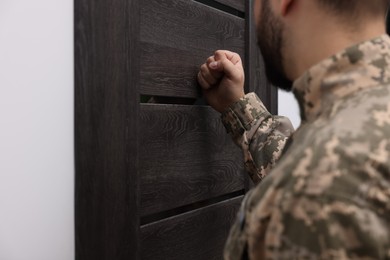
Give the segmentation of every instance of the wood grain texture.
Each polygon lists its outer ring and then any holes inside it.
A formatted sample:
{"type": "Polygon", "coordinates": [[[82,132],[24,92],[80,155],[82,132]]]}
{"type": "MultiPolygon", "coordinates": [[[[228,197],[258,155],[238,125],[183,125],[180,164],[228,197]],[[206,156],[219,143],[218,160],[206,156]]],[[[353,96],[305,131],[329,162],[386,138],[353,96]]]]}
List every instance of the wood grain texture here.
{"type": "Polygon", "coordinates": [[[99,1],[87,0],[75,1],[75,164],[76,169],[75,202],[76,259],[113,259],[118,260],[139,259],[138,178],[137,174],[138,156],[138,136],[137,127],[139,115],[139,96],[138,92],[139,72],[139,11],[138,0],[99,1]]]}
{"type": "Polygon", "coordinates": [[[198,93],[196,89],[196,75],[201,64],[218,49],[227,49],[240,53],[244,58],[245,38],[245,20],[193,1],[181,0],[162,1],[158,0],[144,0],[141,10],[141,39],[142,43],[141,64],[141,94],[184,97],[197,97],[198,93]]]}
{"type": "MultiPolygon", "coordinates": [[[[125,0],[109,1],[75,0],[75,150],[76,164],[75,202],[76,259],[135,259],[176,259],[221,259],[223,246],[242,197],[229,200],[143,226],[140,234],[140,217],[152,215],[164,211],[242,190],[248,178],[243,171],[243,162],[241,153],[225,132],[218,115],[210,107],[165,105],[139,105],[140,94],[156,96],[194,98],[199,96],[196,86],[196,74],[201,64],[217,49],[227,49],[240,53],[246,65],[251,90],[257,91],[267,105],[273,110],[276,104],[272,91],[264,80],[261,61],[257,60],[253,24],[249,21],[190,0],[172,0],[168,1],[152,0],[125,0]]],[[[239,10],[241,2],[234,0],[215,0],[239,10]]],[[[251,14],[251,8],[249,3],[246,7],[246,13],[251,14]]]]}
{"type": "Polygon", "coordinates": [[[226,5],[238,10],[242,12],[244,12],[246,11],[245,6],[245,2],[246,4],[247,0],[215,0],[215,1],[226,5]]]}
{"type": "Polygon", "coordinates": [[[140,208],[141,216],[147,215],[193,203],[243,189],[246,177],[243,168],[243,160],[241,152],[232,141],[230,136],[226,132],[217,113],[207,106],[154,105],[141,105],[140,130],[140,208]]]}
{"type": "Polygon", "coordinates": [[[150,43],[142,43],[141,76],[141,93],[151,95],[196,98],[201,95],[196,76],[201,64],[203,64],[208,56],[212,55],[212,52],[208,51],[197,51],[195,52],[179,50],[174,48],[162,46],[150,43]]]}
{"type": "Polygon", "coordinates": [[[173,260],[177,259],[196,260],[202,259],[207,260],[216,260],[223,259],[223,248],[231,226],[236,217],[237,212],[241,201],[243,197],[241,196],[236,198],[206,207],[198,210],[157,222],[141,227],[141,258],[144,260],[154,259],[152,260],[163,260],[168,259],[173,260]]]}

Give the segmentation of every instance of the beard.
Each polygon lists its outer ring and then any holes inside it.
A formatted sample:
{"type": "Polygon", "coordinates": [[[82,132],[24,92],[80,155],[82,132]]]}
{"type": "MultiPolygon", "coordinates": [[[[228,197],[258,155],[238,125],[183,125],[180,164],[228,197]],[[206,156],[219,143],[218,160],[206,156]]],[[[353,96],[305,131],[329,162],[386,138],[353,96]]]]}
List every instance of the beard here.
{"type": "Polygon", "coordinates": [[[283,60],[282,49],[284,45],[284,37],[283,39],[284,26],[280,20],[274,15],[272,11],[268,0],[262,0],[261,18],[260,19],[259,24],[257,24],[257,37],[258,45],[262,53],[265,67],[266,75],[270,83],[282,89],[287,91],[291,91],[293,82],[287,78],[286,74],[283,68],[283,60]]]}

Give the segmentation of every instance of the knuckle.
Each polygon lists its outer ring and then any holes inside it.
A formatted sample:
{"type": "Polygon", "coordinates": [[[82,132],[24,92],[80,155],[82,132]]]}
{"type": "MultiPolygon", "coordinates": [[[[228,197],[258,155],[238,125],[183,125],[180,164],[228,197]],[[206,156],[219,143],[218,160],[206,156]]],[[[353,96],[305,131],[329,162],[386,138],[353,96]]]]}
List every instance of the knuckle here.
{"type": "Polygon", "coordinates": [[[223,53],[223,51],[221,50],[216,50],[214,54],[217,55],[219,55],[223,53]]]}
{"type": "Polygon", "coordinates": [[[202,83],[203,82],[203,78],[201,74],[199,72],[197,76],[199,83],[202,83]]]}
{"type": "Polygon", "coordinates": [[[201,82],[205,81],[204,80],[203,76],[202,76],[200,72],[198,75],[198,80],[201,82]]]}
{"type": "Polygon", "coordinates": [[[206,73],[207,71],[207,66],[208,65],[205,64],[201,65],[200,69],[202,73],[206,73]]]}
{"type": "Polygon", "coordinates": [[[208,87],[208,83],[203,77],[201,74],[198,74],[198,81],[201,86],[206,88],[208,87]]]}

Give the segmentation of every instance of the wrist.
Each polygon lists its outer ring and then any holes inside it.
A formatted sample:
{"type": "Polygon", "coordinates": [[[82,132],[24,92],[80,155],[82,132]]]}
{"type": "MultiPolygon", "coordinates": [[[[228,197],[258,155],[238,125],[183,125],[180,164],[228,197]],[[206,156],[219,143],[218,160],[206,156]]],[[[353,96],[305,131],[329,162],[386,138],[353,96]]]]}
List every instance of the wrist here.
{"type": "Polygon", "coordinates": [[[255,122],[260,119],[270,116],[270,114],[255,93],[248,93],[242,98],[228,107],[223,112],[221,116],[224,125],[227,131],[234,136],[241,135],[246,131],[248,131],[255,122]]]}
{"type": "Polygon", "coordinates": [[[239,102],[243,99],[245,98],[245,93],[243,92],[237,95],[236,95],[229,100],[227,100],[222,104],[221,105],[218,111],[218,112],[222,113],[227,110],[235,104],[239,102]]]}

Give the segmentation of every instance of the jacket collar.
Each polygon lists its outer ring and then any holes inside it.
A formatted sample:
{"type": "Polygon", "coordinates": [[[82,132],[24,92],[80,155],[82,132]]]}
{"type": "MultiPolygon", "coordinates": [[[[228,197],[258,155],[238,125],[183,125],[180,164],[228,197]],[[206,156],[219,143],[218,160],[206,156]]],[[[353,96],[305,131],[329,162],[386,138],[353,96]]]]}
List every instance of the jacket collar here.
{"type": "Polygon", "coordinates": [[[390,38],[386,34],[350,47],[332,56],[307,70],[303,75],[294,82],[293,88],[293,92],[299,103],[302,122],[308,122],[313,121],[323,113],[325,108],[330,107],[335,100],[345,97],[355,92],[382,84],[389,83],[390,79],[390,38]]]}

